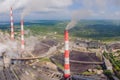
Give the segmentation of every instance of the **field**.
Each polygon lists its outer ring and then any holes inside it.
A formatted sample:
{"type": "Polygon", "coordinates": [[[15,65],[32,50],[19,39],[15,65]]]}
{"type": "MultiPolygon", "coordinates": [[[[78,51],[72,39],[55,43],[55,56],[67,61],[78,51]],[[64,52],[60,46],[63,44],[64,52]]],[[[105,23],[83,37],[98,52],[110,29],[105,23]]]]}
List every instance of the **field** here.
{"type": "MultiPolygon", "coordinates": [[[[88,38],[97,40],[108,41],[116,41],[120,39],[120,25],[119,23],[115,23],[112,21],[80,21],[82,22],[78,22],[78,23],[74,28],[70,30],[71,37],[75,37],[88,38]]],[[[38,34],[44,34],[57,32],[59,36],[60,35],[63,35],[63,31],[68,23],[68,21],[53,21],[52,23],[44,24],[38,24],[32,25],[35,27],[29,27],[28,25],[27,29],[28,27],[31,31],[32,30],[33,33],[38,34]]]]}
{"type": "MultiPolygon", "coordinates": [[[[91,39],[105,41],[116,41],[120,40],[120,21],[104,20],[81,20],[83,21],[79,21],[77,25],[72,29],[70,31],[71,37],[77,37],[91,39]]],[[[63,37],[63,33],[65,28],[69,22],[70,21],[62,21],[50,20],[52,21],[46,20],[38,20],[34,21],[29,21],[25,22],[25,27],[26,31],[28,29],[32,31],[33,35],[39,35],[54,34],[56,32],[57,32],[57,36],[61,37],[62,35],[63,37]]],[[[1,24],[0,27],[2,30],[7,30],[5,29],[9,30],[9,24],[1,24]]],[[[19,31],[20,28],[19,23],[15,23],[15,27],[16,31],[19,31]]]]}

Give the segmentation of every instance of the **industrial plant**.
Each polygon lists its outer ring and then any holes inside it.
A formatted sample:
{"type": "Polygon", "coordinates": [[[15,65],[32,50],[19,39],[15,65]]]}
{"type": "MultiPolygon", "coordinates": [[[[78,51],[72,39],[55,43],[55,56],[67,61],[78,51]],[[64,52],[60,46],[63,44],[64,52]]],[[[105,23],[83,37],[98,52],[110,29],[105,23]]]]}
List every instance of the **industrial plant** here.
{"type": "MultiPolygon", "coordinates": [[[[11,23],[10,36],[10,38],[8,33],[7,36],[8,34],[7,42],[8,40],[10,44],[5,44],[8,45],[10,48],[10,50],[5,48],[5,50],[1,50],[0,67],[1,72],[0,70],[1,77],[0,75],[0,80],[84,80],[82,79],[89,80],[105,80],[109,79],[103,74],[103,72],[102,68],[98,69],[96,68],[98,67],[102,67],[99,65],[103,65],[107,68],[105,69],[112,71],[112,66],[110,62],[102,55],[104,51],[105,50],[110,51],[104,48],[105,45],[100,42],[92,41],[83,41],[79,39],[78,40],[70,41],[69,40],[69,30],[71,27],[71,25],[67,26],[67,28],[63,31],[64,33],[64,39],[60,41],[57,40],[57,39],[42,37],[44,38],[40,40],[38,39],[34,39],[34,37],[30,38],[25,37],[24,25],[24,21],[23,18],[20,22],[21,28],[20,32],[20,36],[15,37],[15,28],[14,24],[13,11],[11,6],[10,11],[10,19],[11,23]],[[88,73],[95,74],[88,77],[86,73],[88,73]],[[32,43],[37,43],[33,45],[32,43]],[[29,42],[32,41],[33,39],[33,42],[29,42]]],[[[3,33],[3,36],[6,36],[6,34],[4,35],[3,33]]]]}
{"type": "MultiPolygon", "coordinates": [[[[50,11],[51,15],[55,15],[53,13],[58,10],[59,12],[58,14],[68,7],[67,6],[72,4],[73,0],[64,0],[68,2],[54,1],[56,0],[41,2],[44,4],[38,4],[41,3],[37,0],[32,1],[27,0],[18,4],[16,0],[10,3],[6,1],[5,3],[12,6],[6,6],[9,7],[9,22],[3,23],[5,22],[0,22],[0,80],[120,80],[120,43],[119,41],[120,37],[119,28],[120,24],[117,24],[111,21],[94,20],[90,20],[89,16],[95,17],[102,14],[102,17],[107,17],[104,11],[97,14],[93,11],[88,9],[93,3],[89,4],[89,6],[82,10],[76,10],[78,5],[77,4],[69,10],[62,14],[68,13],[73,16],[71,16],[71,20],[51,20],[49,23],[49,20],[28,20],[32,18],[25,19],[25,16],[32,12],[36,11],[37,13],[42,15],[50,11]],[[23,9],[21,17],[14,15],[14,9],[18,9],[18,13],[23,9]],[[75,10],[73,13],[71,12],[74,8],[75,10]],[[41,5],[40,9],[38,5],[41,5]],[[17,17],[20,20],[16,20],[17,17]],[[87,18],[89,20],[83,20],[87,18]],[[114,25],[116,27],[110,27],[114,25]],[[80,15],[80,18],[77,16],[80,15]],[[52,6],[48,4],[52,4],[52,6]],[[22,8],[21,6],[22,3],[22,8]]],[[[100,10],[104,10],[103,9],[105,5],[103,3],[101,9],[99,0],[95,0],[96,6],[100,5],[99,6],[100,10]]],[[[86,7],[88,0],[83,2],[86,7]]],[[[38,18],[38,14],[36,17],[33,13],[32,16],[38,18]]],[[[43,17],[49,16],[48,14],[43,17]]],[[[120,13],[116,13],[117,16],[120,13]]],[[[4,2],[3,0],[3,5],[5,5],[4,2]]],[[[93,8],[96,10],[98,8],[93,8]]],[[[95,12],[99,12],[99,10],[95,12]]]]}

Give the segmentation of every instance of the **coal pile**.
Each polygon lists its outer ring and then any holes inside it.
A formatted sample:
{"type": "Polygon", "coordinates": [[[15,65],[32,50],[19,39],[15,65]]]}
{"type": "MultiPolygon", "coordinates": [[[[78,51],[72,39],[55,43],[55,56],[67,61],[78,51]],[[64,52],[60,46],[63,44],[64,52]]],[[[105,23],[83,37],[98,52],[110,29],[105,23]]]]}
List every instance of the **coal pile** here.
{"type": "Polygon", "coordinates": [[[53,40],[45,40],[41,42],[45,44],[46,44],[52,47],[53,46],[57,46],[58,42],[59,41],[53,40]]]}
{"type": "Polygon", "coordinates": [[[39,42],[35,44],[34,50],[32,51],[33,55],[37,56],[41,56],[42,54],[42,56],[46,54],[44,53],[47,53],[51,47],[52,49],[53,46],[57,46],[58,44],[59,43],[55,40],[46,40],[39,42]]]}
{"type": "MultiPolygon", "coordinates": [[[[86,61],[91,62],[99,62],[100,60],[96,55],[95,53],[80,52],[78,51],[72,51],[70,54],[70,60],[83,61],[84,61],[88,62],[86,61]]],[[[93,69],[99,65],[89,64],[83,64],[70,62],[71,71],[72,73],[76,73],[76,74],[84,72],[88,70],[89,69],[93,69]]],[[[56,54],[58,55],[54,55],[52,58],[55,62],[60,64],[63,65],[64,65],[64,54],[56,54]]]]}
{"type": "Polygon", "coordinates": [[[85,61],[96,62],[94,61],[99,62],[100,61],[99,57],[98,59],[95,53],[83,52],[76,51],[72,51],[70,54],[70,59],[72,60],[85,61]]]}
{"type": "Polygon", "coordinates": [[[34,50],[32,53],[34,54],[32,55],[39,56],[45,53],[49,50],[50,47],[46,46],[42,44],[40,43],[42,42],[40,42],[36,44],[34,48],[34,50]]]}

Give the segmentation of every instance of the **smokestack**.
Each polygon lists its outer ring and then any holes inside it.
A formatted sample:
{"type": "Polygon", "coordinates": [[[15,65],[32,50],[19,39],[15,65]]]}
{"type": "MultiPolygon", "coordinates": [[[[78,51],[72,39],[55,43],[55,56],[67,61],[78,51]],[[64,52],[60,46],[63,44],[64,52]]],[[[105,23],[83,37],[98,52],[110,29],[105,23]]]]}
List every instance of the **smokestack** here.
{"type": "Polygon", "coordinates": [[[64,59],[64,78],[66,78],[66,79],[70,77],[70,68],[69,55],[69,35],[68,30],[65,30],[64,34],[65,46],[64,59]]]}
{"type": "Polygon", "coordinates": [[[14,40],[14,26],[13,13],[12,8],[11,6],[10,12],[10,16],[11,28],[11,40],[14,40]]]}
{"type": "Polygon", "coordinates": [[[21,20],[21,48],[24,52],[25,45],[24,36],[24,22],[25,21],[21,20]]]}

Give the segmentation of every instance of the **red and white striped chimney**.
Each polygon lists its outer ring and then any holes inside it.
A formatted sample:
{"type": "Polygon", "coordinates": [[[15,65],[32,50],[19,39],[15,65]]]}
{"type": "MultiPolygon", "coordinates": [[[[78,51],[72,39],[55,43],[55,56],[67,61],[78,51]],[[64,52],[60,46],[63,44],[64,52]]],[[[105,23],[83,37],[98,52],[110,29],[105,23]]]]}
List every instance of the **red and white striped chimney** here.
{"type": "Polygon", "coordinates": [[[12,8],[11,6],[10,12],[10,16],[11,28],[11,40],[14,40],[14,26],[13,13],[12,8]]]}
{"type": "Polygon", "coordinates": [[[25,21],[21,20],[21,48],[24,52],[25,45],[24,36],[24,22],[25,21]]]}
{"type": "Polygon", "coordinates": [[[69,78],[70,76],[70,68],[69,55],[69,35],[68,30],[65,30],[64,35],[65,43],[65,47],[64,60],[64,78],[69,78]]]}

